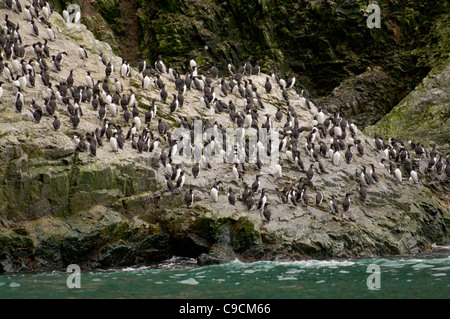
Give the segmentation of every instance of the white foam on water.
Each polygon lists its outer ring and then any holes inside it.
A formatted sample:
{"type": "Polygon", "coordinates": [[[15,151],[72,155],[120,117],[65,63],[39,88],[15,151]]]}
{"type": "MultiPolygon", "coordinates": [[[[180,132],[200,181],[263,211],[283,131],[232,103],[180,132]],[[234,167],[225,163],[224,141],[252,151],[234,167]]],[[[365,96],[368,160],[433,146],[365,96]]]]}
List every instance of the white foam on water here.
{"type": "Polygon", "coordinates": [[[287,277],[283,276],[277,276],[279,281],[288,280],[299,280],[295,277],[293,277],[285,276],[287,277]]]}
{"type": "Polygon", "coordinates": [[[220,278],[218,279],[213,278],[212,280],[215,281],[220,282],[224,282],[227,280],[223,279],[220,278]]]}
{"type": "Polygon", "coordinates": [[[138,268],[131,267],[127,267],[120,270],[124,272],[134,271],[141,270],[138,268]]]}
{"type": "Polygon", "coordinates": [[[339,273],[350,273],[350,271],[342,270],[340,270],[339,273]]]}
{"type": "Polygon", "coordinates": [[[328,267],[332,268],[341,267],[351,266],[355,264],[355,262],[347,260],[340,261],[334,260],[304,260],[300,261],[293,261],[291,262],[275,261],[274,264],[285,265],[303,266],[306,267],[328,267]]]}
{"type": "Polygon", "coordinates": [[[316,281],[316,283],[324,283],[326,281],[324,280],[318,280],[320,281],[316,281]]]}
{"type": "Polygon", "coordinates": [[[99,278],[95,278],[90,281],[97,282],[101,281],[103,280],[99,278]]]}
{"type": "Polygon", "coordinates": [[[431,275],[437,277],[443,276],[447,276],[447,274],[445,273],[436,273],[434,274],[431,275]]]}
{"type": "Polygon", "coordinates": [[[292,268],[285,272],[287,274],[293,274],[300,273],[304,273],[305,271],[304,269],[300,269],[292,268]]]}
{"type": "Polygon", "coordinates": [[[429,262],[427,261],[429,260],[413,258],[415,259],[406,259],[400,258],[402,259],[384,259],[383,262],[378,265],[381,267],[392,269],[398,269],[402,268],[407,265],[413,265],[412,267],[419,269],[422,268],[433,267],[429,265],[424,263],[425,262],[429,262]],[[427,266],[422,266],[425,265],[427,266]]]}
{"type": "Polygon", "coordinates": [[[404,260],[383,260],[384,262],[378,265],[381,267],[392,268],[403,268],[405,265],[404,260]]]}
{"type": "Polygon", "coordinates": [[[414,265],[413,264],[412,268],[417,269],[430,268],[435,266],[423,263],[419,263],[414,265]]]}
{"type": "Polygon", "coordinates": [[[196,285],[200,283],[193,278],[190,278],[182,281],[179,281],[179,283],[192,285],[196,285]]]}
{"type": "Polygon", "coordinates": [[[445,267],[440,267],[432,268],[432,270],[450,270],[450,266],[443,266],[445,267]]]}
{"type": "Polygon", "coordinates": [[[21,284],[15,282],[11,282],[9,285],[9,287],[14,288],[16,288],[21,286],[21,284]]]}

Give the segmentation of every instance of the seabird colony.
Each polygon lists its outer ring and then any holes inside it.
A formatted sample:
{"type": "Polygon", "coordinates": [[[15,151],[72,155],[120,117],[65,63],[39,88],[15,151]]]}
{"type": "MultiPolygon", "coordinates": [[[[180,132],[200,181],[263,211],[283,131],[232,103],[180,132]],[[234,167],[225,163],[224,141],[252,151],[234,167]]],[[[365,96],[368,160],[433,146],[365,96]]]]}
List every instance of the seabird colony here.
{"type": "MultiPolygon", "coordinates": [[[[293,75],[286,77],[277,73],[277,69],[265,77],[264,84],[258,87],[253,80],[262,74],[257,60],[254,67],[250,58],[235,67],[231,58],[221,74],[215,63],[211,69],[201,72],[194,56],[189,61],[188,73],[182,75],[169,63],[167,67],[160,55],[152,66],[145,58],[140,62],[134,76],[128,62],[124,59],[118,70],[100,54],[104,69],[101,75],[88,70],[82,83],[75,81],[72,69],[64,81],[57,81],[53,73],[62,73],[62,66],[70,68],[67,52],[59,52],[52,44],[59,35],[48,20],[53,11],[47,1],[35,0],[23,7],[18,0],[6,0],[3,5],[22,19],[14,23],[8,14],[4,15],[0,33],[0,76],[0,103],[4,103],[6,95],[12,94],[13,105],[8,105],[19,113],[29,110],[36,125],[45,125],[40,121],[45,116],[53,119],[47,130],[61,130],[62,122],[68,121],[75,134],[76,152],[87,152],[93,157],[97,157],[97,149],[109,149],[113,153],[121,152],[128,142],[136,152],[151,156],[151,167],[165,178],[165,186],[170,193],[183,191],[187,208],[195,207],[195,192],[189,180],[197,178],[212,168],[212,163],[201,151],[210,148],[222,155],[222,160],[213,165],[224,165],[239,186],[243,184],[244,192],[236,195],[232,187],[226,187],[222,181],[216,181],[206,190],[212,202],[222,201],[221,190],[226,191],[223,201],[234,206],[239,198],[247,210],[258,209],[264,222],[271,221],[270,202],[275,201],[304,209],[310,205],[320,206],[334,216],[340,216],[351,209],[351,196],[358,193],[363,203],[370,194],[370,186],[379,182],[377,170],[399,184],[407,182],[417,184],[421,182],[421,175],[432,174],[450,179],[450,156],[437,153],[435,144],[429,151],[419,142],[408,141],[404,143],[393,138],[385,140],[377,134],[371,143],[359,139],[357,126],[343,117],[336,111],[330,113],[315,106],[306,89],[297,83],[293,75]],[[269,177],[277,187],[270,189],[261,186],[262,168],[260,156],[272,154],[270,141],[264,145],[257,140],[257,162],[248,164],[249,140],[246,136],[244,145],[237,145],[230,154],[226,153],[225,139],[226,126],[248,130],[262,128],[279,134],[279,161],[273,166],[269,177]],[[382,155],[381,163],[360,166],[358,186],[324,200],[323,192],[314,185],[318,174],[334,174],[324,169],[323,162],[330,161],[338,170],[345,166],[358,165],[354,157],[363,157],[368,149],[382,155]],[[193,135],[213,128],[215,134],[202,143],[200,151],[193,140],[183,140],[184,147],[178,147],[183,137],[173,138],[168,124],[160,114],[168,112],[178,118],[179,127],[188,130],[193,135]],[[157,90],[147,111],[140,110],[135,93],[130,89],[127,95],[121,80],[135,76],[141,82],[143,90],[157,90]],[[193,115],[189,118],[180,114],[186,95],[195,90],[201,94],[198,104],[209,116],[193,115]],[[80,125],[84,120],[83,109],[89,109],[98,113],[97,126],[93,131],[79,132],[80,125]],[[283,172],[286,166],[303,174],[296,182],[284,185],[283,172]],[[38,82],[43,88],[44,102],[42,107],[34,98],[27,96],[27,88],[35,88],[38,82]],[[191,164],[173,163],[173,157],[187,151],[197,160],[191,164]],[[263,104],[262,96],[277,93],[281,93],[282,98],[277,106],[263,104]],[[307,126],[299,126],[299,109],[310,115],[307,126]],[[244,177],[251,170],[257,171],[252,185],[243,183],[244,177]],[[22,32],[28,32],[37,40],[26,44],[22,42],[22,32]],[[195,132],[194,120],[202,121],[202,131],[195,132]],[[242,147],[243,160],[236,160],[237,147],[242,147]],[[215,117],[219,114],[229,114],[220,123],[215,117]],[[302,100],[300,104],[291,103],[292,96],[302,100]],[[177,93],[168,95],[168,87],[173,87],[177,93]],[[243,102],[241,106],[232,101],[231,96],[243,102]],[[309,159],[310,165],[305,168],[304,159],[309,159]],[[426,163],[425,169],[420,170],[421,163],[426,163]]],[[[77,55],[82,59],[88,59],[88,52],[80,44],[77,55]]]]}

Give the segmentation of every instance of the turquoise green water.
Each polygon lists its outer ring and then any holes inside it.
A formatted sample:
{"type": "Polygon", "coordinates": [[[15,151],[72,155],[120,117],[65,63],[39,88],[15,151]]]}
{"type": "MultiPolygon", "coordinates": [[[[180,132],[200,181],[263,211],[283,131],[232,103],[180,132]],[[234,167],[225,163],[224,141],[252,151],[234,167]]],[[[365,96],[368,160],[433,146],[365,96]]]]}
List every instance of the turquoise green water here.
{"type": "MultiPolygon", "coordinates": [[[[193,259],[175,258],[151,267],[116,269],[80,273],[80,288],[69,289],[66,283],[70,273],[62,272],[10,274],[0,276],[0,298],[168,298],[187,298],[191,299],[202,298],[247,299],[331,298],[450,298],[450,250],[440,254],[390,258],[385,259],[309,261],[287,262],[266,262],[244,263],[235,260],[226,264],[198,267],[193,259]],[[366,271],[371,264],[379,267],[379,288],[369,289],[367,283],[368,277],[374,274],[366,271]]],[[[371,278],[370,283],[376,284],[376,280],[371,278]]]]}

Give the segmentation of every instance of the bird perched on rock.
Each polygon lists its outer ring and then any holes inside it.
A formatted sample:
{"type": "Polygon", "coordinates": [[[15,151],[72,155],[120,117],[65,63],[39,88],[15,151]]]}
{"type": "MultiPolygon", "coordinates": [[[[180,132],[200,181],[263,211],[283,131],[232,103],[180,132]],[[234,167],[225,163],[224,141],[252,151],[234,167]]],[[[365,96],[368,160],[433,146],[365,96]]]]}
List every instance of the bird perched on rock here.
{"type": "Polygon", "coordinates": [[[330,200],[330,204],[332,211],[333,214],[338,215],[339,215],[339,212],[337,203],[335,197],[334,193],[332,196],[332,199],[330,200]]]}
{"type": "Polygon", "coordinates": [[[228,202],[232,205],[234,206],[235,204],[235,196],[232,189],[231,190],[231,186],[228,191],[228,202]]]}
{"type": "Polygon", "coordinates": [[[56,115],[54,115],[53,127],[55,131],[58,131],[60,129],[61,125],[61,123],[59,119],[58,119],[56,115]]]}
{"type": "Polygon", "coordinates": [[[218,201],[218,197],[220,185],[220,182],[218,182],[213,185],[210,190],[210,197],[213,202],[217,202],[218,201]]]}
{"type": "Polygon", "coordinates": [[[263,215],[266,219],[268,223],[271,219],[271,212],[269,208],[270,203],[266,203],[264,206],[263,213],[263,215]]]}
{"type": "Polygon", "coordinates": [[[245,200],[245,204],[248,210],[252,210],[253,209],[255,205],[255,201],[253,195],[254,194],[253,191],[250,190],[248,196],[246,196],[245,200]]]}
{"type": "Polygon", "coordinates": [[[310,166],[310,167],[307,172],[307,178],[310,182],[313,179],[314,175],[314,165],[313,162],[310,166]]]}
{"type": "Polygon", "coordinates": [[[192,186],[187,194],[186,192],[185,199],[185,203],[187,207],[188,208],[189,208],[193,207],[194,201],[194,196],[192,186]]]}
{"type": "Polygon", "coordinates": [[[252,188],[251,189],[253,193],[256,193],[258,191],[260,184],[260,180],[258,179],[262,176],[258,174],[257,176],[256,174],[256,178],[252,185],[252,188]]]}
{"type": "Polygon", "coordinates": [[[351,205],[350,196],[354,194],[350,192],[348,194],[347,192],[343,201],[343,206],[344,212],[348,212],[348,209],[349,211],[351,205]]]}
{"type": "Polygon", "coordinates": [[[317,192],[316,195],[316,202],[315,200],[316,205],[320,205],[322,203],[323,197],[322,193],[321,192],[317,192]]]}
{"type": "Polygon", "coordinates": [[[363,201],[365,201],[367,197],[367,189],[362,182],[361,182],[359,186],[359,193],[363,201]]]}
{"type": "Polygon", "coordinates": [[[351,162],[353,157],[353,153],[351,149],[352,145],[348,145],[347,150],[345,153],[345,157],[347,164],[350,164],[351,162]]]}
{"type": "Polygon", "coordinates": [[[166,184],[167,188],[170,192],[173,192],[174,188],[171,177],[170,175],[166,174],[165,177],[166,184]]]}

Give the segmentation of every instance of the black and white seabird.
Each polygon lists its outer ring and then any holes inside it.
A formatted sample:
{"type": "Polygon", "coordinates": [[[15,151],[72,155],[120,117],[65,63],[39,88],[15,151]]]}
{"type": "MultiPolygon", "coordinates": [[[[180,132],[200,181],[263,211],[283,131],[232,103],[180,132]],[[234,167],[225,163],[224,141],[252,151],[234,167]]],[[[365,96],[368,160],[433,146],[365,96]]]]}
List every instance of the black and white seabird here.
{"type": "Polygon", "coordinates": [[[340,160],[340,155],[339,150],[335,150],[332,156],[332,162],[335,166],[339,166],[340,160]]]}
{"type": "Polygon", "coordinates": [[[87,151],[87,146],[82,136],[75,134],[74,137],[74,139],[77,145],[76,150],[80,152],[84,152],[87,151]]]}
{"type": "Polygon", "coordinates": [[[450,156],[449,154],[446,158],[445,172],[447,176],[447,178],[449,178],[450,180],[450,156]]]}
{"type": "Polygon", "coordinates": [[[182,188],[185,182],[185,178],[186,178],[184,171],[181,171],[177,180],[176,185],[177,188],[182,188]]]}
{"type": "Polygon", "coordinates": [[[373,181],[377,183],[378,183],[379,180],[378,177],[377,173],[375,171],[375,167],[373,163],[370,164],[370,165],[372,169],[371,176],[373,181]]]}
{"type": "Polygon", "coordinates": [[[322,193],[321,192],[317,192],[316,195],[316,202],[315,200],[316,205],[320,205],[322,203],[323,197],[322,193]]]}
{"type": "Polygon", "coordinates": [[[36,123],[40,123],[40,121],[43,115],[42,107],[36,104],[33,98],[32,101],[32,105],[31,105],[33,108],[33,116],[36,123]]]}
{"type": "Polygon", "coordinates": [[[160,118],[158,121],[158,127],[157,125],[158,132],[161,136],[165,136],[167,134],[168,128],[167,123],[166,123],[160,118]]]}
{"type": "Polygon", "coordinates": [[[354,194],[350,192],[351,193],[346,193],[345,197],[343,201],[343,206],[344,212],[347,212],[350,208],[351,205],[350,196],[354,194]]]}
{"type": "Polygon", "coordinates": [[[270,79],[268,76],[266,79],[265,85],[265,89],[268,94],[270,94],[272,89],[272,85],[270,81],[270,79]]]}
{"type": "Polygon", "coordinates": [[[39,37],[39,30],[34,21],[34,19],[31,19],[31,23],[33,32],[33,35],[37,37],[38,35],[39,37]]]}
{"type": "Polygon", "coordinates": [[[418,184],[419,182],[419,177],[417,172],[413,169],[412,168],[410,172],[410,176],[409,180],[413,182],[414,184],[418,184]]]}
{"type": "Polygon", "coordinates": [[[95,136],[90,135],[86,135],[86,137],[89,143],[89,153],[90,155],[95,157],[97,154],[97,142],[95,138],[95,136]]]}
{"type": "Polygon", "coordinates": [[[235,204],[235,196],[231,187],[230,187],[228,191],[228,202],[232,205],[234,206],[235,204]]]}
{"type": "Polygon", "coordinates": [[[439,156],[439,160],[436,162],[435,167],[437,174],[440,175],[442,171],[444,164],[442,160],[442,158],[440,154],[439,156]]]}
{"type": "Polygon", "coordinates": [[[257,209],[264,209],[264,207],[267,202],[266,189],[264,188],[261,193],[258,203],[257,207],[259,208],[257,209]]]}
{"type": "Polygon", "coordinates": [[[166,184],[167,188],[170,192],[173,192],[174,188],[171,177],[170,176],[166,174],[165,177],[166,184]]]}
{"type": "Polygon", "coordinates": [[[371,184],[371,180],[369,175],[366,170],[366,167],[364,166],[363,165],[362,170],[360,174],[360,178],[361,182],[364,182],[367,186],[371,184]]]}
{"type": "Polygon", "coordinates": [[[218,183],[217,183],[213,186],[211,187],[210,192],[210,197],[212,200],[212,201],[216,202],[218,201],[219,187],[220,182],[218,183]]]}
{"type": "Polygon", "coordinates": [[[49,26],[47,26],[46,31],[48,38],[49,41],[54,42],[56,39],[56,34],[53,29],[49,26]]]}
{"type": "Polygon", "coordinates": [[[359,193],[363,201],[365,201],[367,197],[367,189],[362,182],[361,182],[359,186],[359,193]]]}
{"type": "Polygon", "coordinates": [[[275,115],[276,120],[280,122],[282,120],[283,116],[283,114],[280,108],[277,108],[277,111],[275,115]]]}
{"type": "Polygon", "coordinates": [[[217,79],[218,77],[219,71],[216,65],[213,65],[210,70],[211,74],[214,79],[217,79]]]}
{"type": "Polygon", "coordinates": [[[233,166],[232,171],[234,176],[237,181],[242,180],[242,174],[238,167],[238,163],[235,163],[233,166]]]}
{"type": "Polygon", "coordinates": [[[111,138],[110,137],[110,141],[111,151],[114,152],[118,152],[118,147],[117,134],[118,136],[117,132],[114,132],[111,138]]]}
{"type": "Polygon", "coordinates": [[[85,49],[84,45],[79,45],[78,51],[79,55],[81,58],[82,59],[87,59],[88,57],[87,51],[85,49]]]}
{"type": "Polygon", "coordinates": [[[245,199],[245,204],[248,210],[252,210],[253,209],[255,205],[255,201],[253,195],[254,195],[253,191],[250,190],[249,194],[248,195],[245,199]]]}
{"type": "Polygon", "coordinates": [[[187,208],[191,208],[193,206],[194,202],[194,196],[192,186],[187,194],[186,192],[185,199],[185,203],[187,207],[187,208]]]}
{"type": "Polygon", "coordinates": [[[53,127],[55,131],[58,131],[60,129],[61,125],[61,123],[59,119],[58,119],[56,115],[54,115],[53,127]]]}
{"type": "Polygon", "coordinates": [[[264,205],[263,214],[266,219],[268,223],[269,222],[271,218],[271,211],[269,209],[269,205],[271,204],[267,203],[264,205]]]}
{"type": "Polygon", "coordinates": [[[312,163],[306,174],[307,175],[307,179],[310,181],[312,181],[312,180],[314,176],[314,164],[312,163]]]}
{"type": "Polygon", "coordinates": [[[347,164],[350,164],[352,160],[353,156],[353,153],[351,149],[352,145],[348,145],[347,150],[345,153],[345,156],[347,164]]]}
{"type": "Polygon", "coordinates": [[[307,207],[309,203],[309,196],[307,194],[306,184],[304,184],[303,187],[302,191],[300,196],[303,202],[307,207]]]}
{"type": "Polygon", "coordinates": [[[200,166],[198,162],[197,163],[196,162],[192,168],[192,173],[195,179],[196,178],[197,178],[199,174],[200,168],[200,166]]]}
{"type": "Polygon", "coordinates": [[[236,70],[234,65],[233,64],[231,59],[229,59],[229,62],[227,66],[228,70],[230,74],[230,75],[234,76],[236,74],[236,70]]]}
{"type": "Polygon", "coordinates": [[[392,163],[390,165],[390,172],[398,182],[402,183],[402,174],[399,168],[398,167],[394,169],[392,163]]]}
{"type": "Polygon", "coordinates": [[[334,193],[332,196],[332,199],[330,200],[330,204],[332,211],[333,214],[338,215],[339,215],[339,212],[337,203],[335,197],[334,193]]]}
{"type": "Polygon", "coordinates": [[[179,101],[176,94],[171,94],[173,95],[173,99],[170,105],[170,113],[173,113],[177,111],[178,110],[179,102],[179,101]]]}
{"type": "Polygon", "coordinates": [[[364,148],[362,143],[361,140],[357,139],[356,138],[355,142],[357,146],[358,155],[361,156],[365,155],[364,154],[364,148]]]}
{"type": "Polygon", "coordinates": [[[262,176],[258,174],[257,176],[256,174],[256,178],[252,185],[251,191],[252,189],[253,193],[256,193],[258,191],[260,184],[260,180],[258,179],[262,176]]]}

